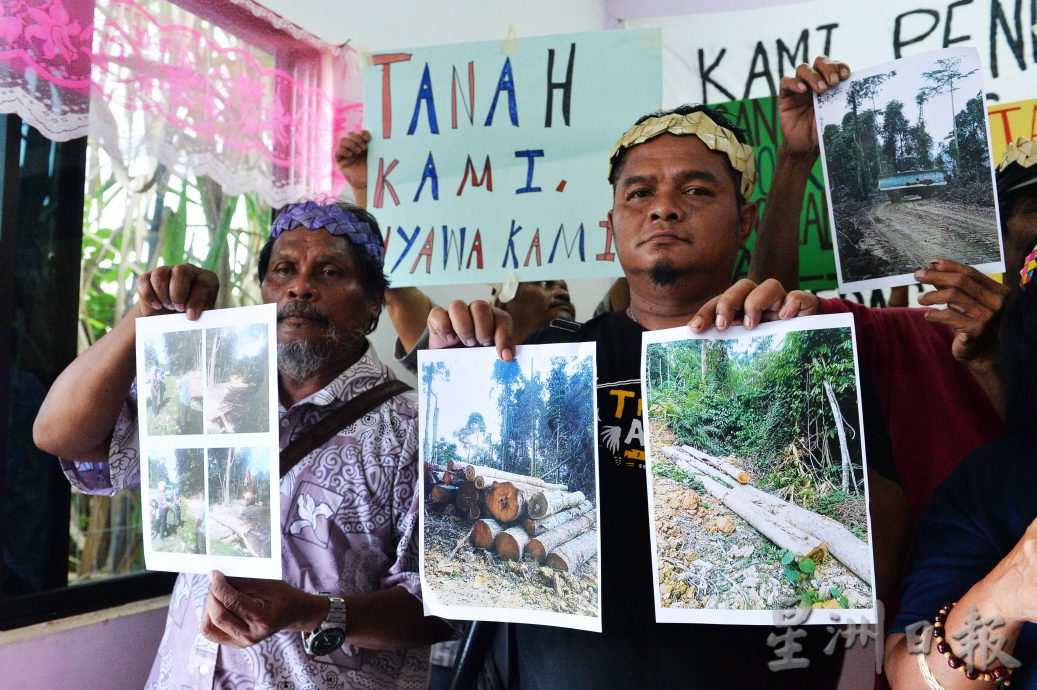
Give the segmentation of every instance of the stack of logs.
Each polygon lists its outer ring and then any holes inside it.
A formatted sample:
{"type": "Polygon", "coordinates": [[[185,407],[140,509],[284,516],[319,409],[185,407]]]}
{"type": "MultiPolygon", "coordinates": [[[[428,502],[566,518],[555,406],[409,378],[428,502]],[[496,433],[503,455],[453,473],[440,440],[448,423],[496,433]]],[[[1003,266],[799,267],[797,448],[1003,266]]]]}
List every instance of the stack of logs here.
{"type": "Polygon", "coordinates": [[[573,572],[597,553],[596,510],[582,492],[570,492],[565,485],[548,483],[538,478],[450,460],[446,468],[428,463],[424,467],[427,502],[430,509],[441,512],[452,505],[454,512],[472,523],[471,542],[477,548],[494,551],[500,558],[516,561],[527,558],[563,572],[573,572]]]}

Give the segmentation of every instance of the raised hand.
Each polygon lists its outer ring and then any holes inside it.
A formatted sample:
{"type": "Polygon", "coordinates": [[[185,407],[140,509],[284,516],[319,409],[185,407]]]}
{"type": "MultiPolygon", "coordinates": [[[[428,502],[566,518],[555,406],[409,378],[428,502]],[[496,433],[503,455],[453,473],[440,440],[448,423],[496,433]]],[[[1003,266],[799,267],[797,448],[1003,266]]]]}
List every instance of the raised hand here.
{"type": "Polygon", "coordinates": [[[798,66],[794,76],[783,77],[780,82],[778,111],[783,140],[782,145],[790,155],[809,155],[816,158],[819,150],[812,93],[824,93],[850,77],[850,68],[844,63],[832,60],[824,56],[818,56],[811,67],[804,63],[798,66]]]}
{"type": "Polygon", "coordinates": [[[143,274],[136,282],[136,288],[139,298],[138,311],[143,316],[183,312],[192,320],[197,319],[203,310],[214,307],[219,288],[219,280],[215,273],[191,264],[181,264],[174,266],[161,266],[143,274]]]}
{"type": "Polygon", "coordinates": [[[430,311],[427,322],[429,334],[429,349],[451,348],[460,346],[471,347],[496,345],[498,356],[505,361],[510,361],[514,358],[515,346],[510,315],[498,308],[493,307],[483,300],[476,300],[469,304],[459,300],[449,303],[448,308],[436,307],[430,311]]]}

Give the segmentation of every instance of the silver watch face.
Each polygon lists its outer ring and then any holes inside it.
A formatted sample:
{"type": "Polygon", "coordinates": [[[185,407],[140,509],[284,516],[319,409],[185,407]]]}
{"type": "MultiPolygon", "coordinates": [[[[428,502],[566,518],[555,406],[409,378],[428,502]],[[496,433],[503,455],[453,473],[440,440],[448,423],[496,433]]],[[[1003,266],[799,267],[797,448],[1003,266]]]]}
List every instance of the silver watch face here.
{"type": "Polygon", "coordinates": [[[345,641],[346,633],[342,628],[331,627],[315,631],[307,641],[307,652],[314,656],[325,656],[340,648],[345,641]]]}

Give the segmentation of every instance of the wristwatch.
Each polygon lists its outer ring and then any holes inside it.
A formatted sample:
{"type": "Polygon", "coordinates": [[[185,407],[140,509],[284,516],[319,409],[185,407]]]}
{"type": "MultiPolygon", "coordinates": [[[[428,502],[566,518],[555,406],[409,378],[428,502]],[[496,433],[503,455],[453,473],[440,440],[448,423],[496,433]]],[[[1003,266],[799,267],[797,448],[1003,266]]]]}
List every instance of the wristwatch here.
{"type": "Polygon", "coordinates": [[[325,656],[340,648],[344,644],[346,636],[347,613],[344,600],[340,597],[333,596],[326,592],[320,592],[320,596],[327,596],[329,603],[329,612],[326,618],[319,627],[310,632],[301,632],[304,650],[312,656],[325,656]]]}

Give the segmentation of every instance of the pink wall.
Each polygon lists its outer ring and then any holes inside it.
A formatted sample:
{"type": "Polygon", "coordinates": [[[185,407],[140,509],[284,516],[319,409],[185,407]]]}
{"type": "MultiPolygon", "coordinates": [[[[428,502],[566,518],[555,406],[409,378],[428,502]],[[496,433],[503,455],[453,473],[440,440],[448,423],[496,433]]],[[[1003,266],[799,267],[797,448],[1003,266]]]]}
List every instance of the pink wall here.
{"type": "Polygon", "coordinates": [[[39,688],[76,688],[80,690],[114,690],[142,688],[147,678],[163,629],[166,612],[165,606],[156,609],[0,646],[0,688],[34,689],[39,688]]]}

